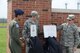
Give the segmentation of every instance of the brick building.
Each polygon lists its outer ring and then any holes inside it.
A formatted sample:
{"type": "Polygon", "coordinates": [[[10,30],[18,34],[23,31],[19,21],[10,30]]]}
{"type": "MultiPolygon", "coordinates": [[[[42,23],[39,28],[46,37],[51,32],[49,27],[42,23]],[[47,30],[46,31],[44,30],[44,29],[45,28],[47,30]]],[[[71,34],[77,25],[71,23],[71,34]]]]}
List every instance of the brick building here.
{"type": "Polygon", "coordinates": [[[80,18],[80,10],[68,9],[52,9],[51,14],[51,23],[53,23],[59,25],[66,21],[67,16],[70,14],[74,14],[75,16],[75,20],[76,26],[77,24],[79,28],[80,26],[80,20],[79,22],[80,18]]]}
{"type": "Polygon", "coordinates": [[[51,1],[49,0],[11,0],[13,1],[8,1],[8,21],[10,21],[13,17],[14,19],[14,15],[13,11],[18,8],[24,10],[25,14],[25,16],[21,19],[19,20],[21,29],[23,26],[24,21],[29,17],[32,10],[34,10],[38,11],[38,12],[40,16],[39,22],[40,20],[39,24],[40,22],[40,26],[42,26],[44,24],[49,24],[51,19],[51,1]]]}
{"type": "MultiPolygon", "coordinates": [[[[79,26],[80,26],[79,23],[80,25],[80,20],[79,22],[80,18],[80,11],[79,10],[75,10],[63,9],[51,9],[51,1],[53,0],[9,0],[8,3],[8,25],[9,23],[12,19],[13,17],[14,19],[14,15],[13,11],[18,8],[23,10],[25,13],[24,12],[25,16],[23,18],[19,18],[20,31],[21,29],[22,31],[23,25],[26,19],[28,19],[29,16],[30,18],[30,12],[33,10],[39,11],[38,12],[40,16],[39,20],[39,24],[40,28],[39,27],[41,33],[42,31],[42,26],[45,24],[54,24],[59,25],[64,22],[65,22],[68,15],[68,14],[72,14],[76,15],[75,23],[79,26]]],[[[8,49],[10,48],[6,47],[8,48],[7,51],[7,53],[9,53],[9,50],[8,49]]],[[[60,36],[61,35],[58,35],[58,41],[60,36]]],[[[40,35],[40,39],[42,36],[43,35],[40,35]]],[[[7,45],[8,47],[8,42],[7,43],[7,45]]],[[[9,38],[9,36],[6,37],[9,38]]],[[[6,40],[9,41],[8,40],[10,39],[6,40]]],[[[24,51],[23,53],[25,53],[24,51]]],[[[60,33],[59,32],[59,34],[60,34],[60,33]]]]}

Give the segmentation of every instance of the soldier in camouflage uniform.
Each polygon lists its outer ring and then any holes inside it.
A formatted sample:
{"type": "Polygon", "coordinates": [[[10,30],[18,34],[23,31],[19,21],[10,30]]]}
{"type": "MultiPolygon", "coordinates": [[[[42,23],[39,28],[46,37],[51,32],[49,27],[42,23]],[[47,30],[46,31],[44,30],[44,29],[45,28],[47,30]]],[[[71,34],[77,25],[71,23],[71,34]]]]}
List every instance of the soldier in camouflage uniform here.
{"type": "Polygon", "coordinates": [[[9,42],[9,46],[11,53],[22,53],[21,48],[22,45],[20,40],[19,33],[19,25],[17,17],[18,18],[22,18],[24,13],[21,9],[16,9],[15,11],[14,9],[15,16],[11,22],[10,21],[9,28],[9,36],[10,34],[9,42]]]}
{"type": "Polygon", "coordinates": [[[29,19],[25,21],[23,30],[22,35],[23,33],[23,37],[26,41],[26,53],[29,53],[30,45],[29,47],[30,35],[30,26],[32,25],[36,25],[38,30],[38,20],[39,16],[37,11],[32,11],[31,14],[32,17],[28,18],[29,19]]]}
{"type": "Polygon", "coordinates": [[[79,42],[79,35],[77,27],[74,23],[74,18],[76,17],[72,14],[70,14],[69,16],[68,14],[67,23],[64,23],[58,27],[58,30],[62,30],[61,40],[60,43],[64,46],[63,53],[74,53],[74,52],[76,49],[79,43],[78,40],[79,42]]]}

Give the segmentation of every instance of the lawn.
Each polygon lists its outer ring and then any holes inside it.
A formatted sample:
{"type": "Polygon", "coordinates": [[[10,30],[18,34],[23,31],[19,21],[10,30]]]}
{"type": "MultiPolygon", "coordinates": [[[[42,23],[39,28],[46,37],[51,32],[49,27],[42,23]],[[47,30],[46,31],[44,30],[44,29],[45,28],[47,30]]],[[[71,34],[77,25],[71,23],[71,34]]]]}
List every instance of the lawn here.
{"type": "Polygon", "coordinates": [[[7,38],[6,32],[7,32],[6,28],[0,28],[0,53],[6,53],[6,36],[7,38]]]}
{"type": "Polygon", "coordinates": [[[0,26],[7,26],[7,24],[5,23],[0,23],[0,26]]]}

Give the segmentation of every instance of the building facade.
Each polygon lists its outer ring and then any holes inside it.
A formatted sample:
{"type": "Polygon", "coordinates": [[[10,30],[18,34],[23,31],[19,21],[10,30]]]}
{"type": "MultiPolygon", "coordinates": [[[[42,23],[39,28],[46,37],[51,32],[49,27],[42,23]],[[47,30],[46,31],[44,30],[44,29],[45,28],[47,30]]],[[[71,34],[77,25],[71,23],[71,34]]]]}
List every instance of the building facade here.
{"type": "MultiPolygon", "coordinates": [[[[20,31],[21,30],[22,32],[24,22],[26,22],[24,21],[30,17],[30,15],[31,11],[35,10],[38,11],[38,12],[40,16],[39,20],[39,24],[40,28],[39,27],[41,33],[43,30],[42,31],[43,25],[52,24],[60,25],[61,24],[64,22],[66,22],[66,19],[69,14],[74,14],[76,17],[75,22],[78,26],[79,28],[80,26],[80,20],[79,22],[80,18],[80,11],[78,10],[62,9],[51,9],[51,4],[52,0],[8,0],[8,21],[7,19],[8,23],[9,25],[9,23],[12,19],[13,17],[14,19],[14,13],[13,13],[15,9],[22,9],[23,10],[25,15],[24,16],[23,18],[19,18],[20,31]]],[[[60,32],[58,32],[57,38],[59,41],[60,37],[60,32]]],[[[8,42],[7,43],[7,53],[9,53],[8,42]]],[[[44,39],[42,37],[44,36],[42,35],[39,36],[41,40],[42,39],[44,39]]],[[[23,53],[26,53],[24,51],[26,50],[23,48],[22,47],[23,53]]],[[[9,38],[9,35],[6,37],[9,38]]],[[[9,41],[9,39],[6,40],[9,41]]],[[[20,34],[22,35],[21,32],[20,34]]]]}

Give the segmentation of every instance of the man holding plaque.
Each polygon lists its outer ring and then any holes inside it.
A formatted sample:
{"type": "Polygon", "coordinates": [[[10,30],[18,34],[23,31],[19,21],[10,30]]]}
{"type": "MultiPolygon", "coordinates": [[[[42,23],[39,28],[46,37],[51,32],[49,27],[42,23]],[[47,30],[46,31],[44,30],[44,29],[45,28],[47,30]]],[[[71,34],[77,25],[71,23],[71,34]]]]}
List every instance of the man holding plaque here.
{"type": "Polygon", "coordinates": [[[32,11],[31,13],[31,17],[27,20],[26,20],[24,24],[24,28],[22,33],[24,37],[24,38],[26,41],[26,53],[42,53],[42,51],[40,50],[43,50],[39,48],[42,47],[39,45],[41,45],[38,37],[36,36],[39,35],[35,33],[38,33],[38,25],[39,27],[38,22],[39,16],[37,11],[32,11]]]}

